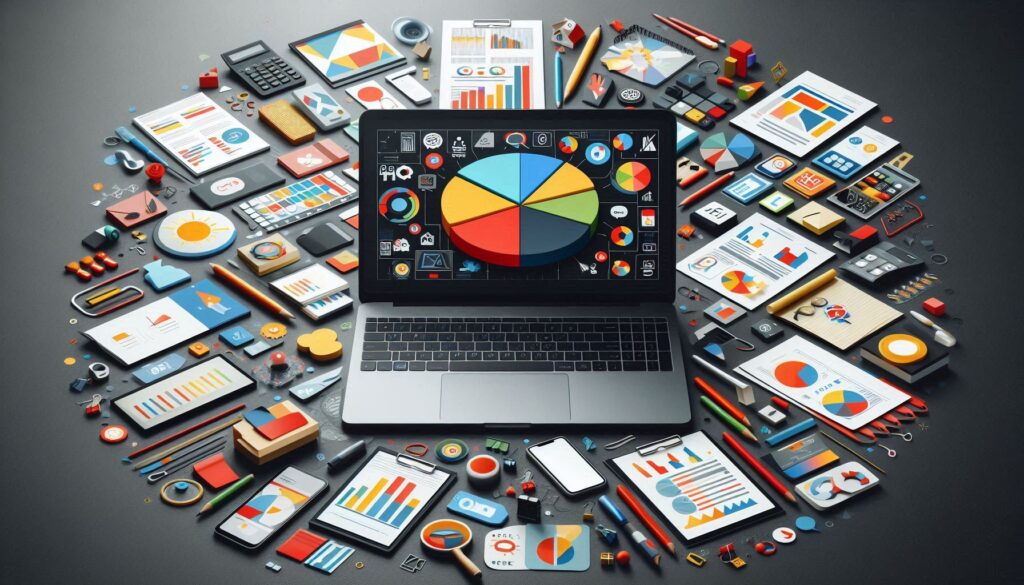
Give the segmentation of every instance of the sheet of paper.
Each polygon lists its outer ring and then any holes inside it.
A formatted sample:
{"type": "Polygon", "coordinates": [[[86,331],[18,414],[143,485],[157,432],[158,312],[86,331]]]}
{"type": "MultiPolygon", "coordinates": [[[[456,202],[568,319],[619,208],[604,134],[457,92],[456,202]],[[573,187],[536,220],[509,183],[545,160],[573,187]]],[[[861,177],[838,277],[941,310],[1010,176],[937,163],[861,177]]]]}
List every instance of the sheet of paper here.
{"type": "Polygon", "coordinates": [[[778,314],[779,318],[820,338],[838,349],[843,351],[901,317],[902,313],[842,279],[836,278],[823,287],[806,295],[778,314]],[[800,307],[810,307],[815,310],[811,316],[795,313],[800,307]],[[819,307],[814,307],[810,302],[816,299],[823,299],[824,303],[819,307]]]}
{"type": "Polygon", "coordinates": [[[743,129],[769,143],[798,157],[805,156],[875,107],[876,103],[843,88],[807,70],[773,93],[731,120],[731,124],[743,129]]]}
{"type": "Polygon", "coordinates": [[[511,26],[503,27],[476,26],[474,20],[445,20],[443,24],[440,98],[440,109],[545,109],[545,85],[543,48],[546,41],[540,20],[511,20],[511,26]]]}
{"type": "Polygon", "coordinates": [[[794,333],[788,340],[736,367],[736,371],[783,398],[852,430],[858,429],[885,414],[909,399],[907,395],[893,388],[843,359],[824,350],[794,333]]]}
{"type": "Polygon", "coordinates": [[[677,264],[677,270],[712,289],[747,309],[752,310],[780,293],[832,257],[833,253],[756,212],[738,225],[677,264]]]}
{"type": "Polygon", "coordinates": [[[767,495],[748,477],[701,431],[683,437],[680,444],[646,456],[635,450],[614,459],[615,464],[657,509],[673,528],[689,541],[752,518],[777,508],[767,495]]]}
{"type": "Polygon", "coordinates": [[[247,128],[233,116],[204,94],[198,93],[133,119],[134,124],[194,175],[199,176],[269,149],[269,144],[247,128]]]}

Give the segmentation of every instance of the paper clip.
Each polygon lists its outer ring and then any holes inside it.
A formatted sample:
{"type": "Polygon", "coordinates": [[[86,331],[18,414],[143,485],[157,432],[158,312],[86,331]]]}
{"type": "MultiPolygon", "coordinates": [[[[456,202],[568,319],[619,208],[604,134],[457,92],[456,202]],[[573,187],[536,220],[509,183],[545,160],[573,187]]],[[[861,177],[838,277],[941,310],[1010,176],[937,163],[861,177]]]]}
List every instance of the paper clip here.
{"type": "Polygon", "coordinates": [[[610,443],[605,444],[603,447],[606,450],[614,450],[623,446],[634,440],[636,440],[636,436],[631,434],[610,443]]]}
{"type": "Polygon", "coordinates": [[[897,436],[901,437],[905,442],[910,442],[914,439],[912,433],[908,432],[904,433],[890,432],[890,435],[897,436]]]}
{"type": "Polygon", "coordinates": [[[144,291],[133,285],[122,288],[116,287],[93,296],[87,298],[85,302],[88,307],[81,306],[77,303],[78,299],[112,283],[139,272],[139,268],[134,268],[83,290],[71,297],[71,305],[77,310],[88,317],[99,317],[139,300],[144,297],[144,291]],[[96,312],[91,312],[87,309],[130,292],[138,293],[113,305],[96,312]]]}

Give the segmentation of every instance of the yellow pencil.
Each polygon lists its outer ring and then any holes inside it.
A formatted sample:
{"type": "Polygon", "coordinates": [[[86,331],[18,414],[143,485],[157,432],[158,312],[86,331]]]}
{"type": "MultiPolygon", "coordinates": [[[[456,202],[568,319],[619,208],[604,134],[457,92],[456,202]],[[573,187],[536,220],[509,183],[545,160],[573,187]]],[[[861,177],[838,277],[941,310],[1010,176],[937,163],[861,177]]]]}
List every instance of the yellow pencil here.
{"type": "Polygon", "coordinates": [[[588,68],[600,44],[602,29],[599,24],[591,33],[582,51],[566,84],[562,97],[562,103],[567,102],[574,92],[582,79],[586,74],[588,68]]]}

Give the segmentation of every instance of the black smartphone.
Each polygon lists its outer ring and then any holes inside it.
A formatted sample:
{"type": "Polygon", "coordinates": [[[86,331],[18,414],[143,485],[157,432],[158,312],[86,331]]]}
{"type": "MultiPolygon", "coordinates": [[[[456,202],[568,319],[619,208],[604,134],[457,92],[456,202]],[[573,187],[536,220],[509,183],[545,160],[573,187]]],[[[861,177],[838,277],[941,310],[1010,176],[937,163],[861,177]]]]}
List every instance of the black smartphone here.
{"type": "Polygon", "coordinates": [[[257,490],[255,494],[230,514],[215,530],[216,535],[246,549],[254,550],[259,548],[311,503],[324,494],[327,488],[327,482],[293,467],[288,467],[257,490]]]}
{"type": "Polygon", "coordinates": [[[527,454],[556,485],[563,492],[569,496],[574,496],[600,488],[606,485],[606,480],[565,437],[558,437],[534,444],[527,449],[527,454]]]}

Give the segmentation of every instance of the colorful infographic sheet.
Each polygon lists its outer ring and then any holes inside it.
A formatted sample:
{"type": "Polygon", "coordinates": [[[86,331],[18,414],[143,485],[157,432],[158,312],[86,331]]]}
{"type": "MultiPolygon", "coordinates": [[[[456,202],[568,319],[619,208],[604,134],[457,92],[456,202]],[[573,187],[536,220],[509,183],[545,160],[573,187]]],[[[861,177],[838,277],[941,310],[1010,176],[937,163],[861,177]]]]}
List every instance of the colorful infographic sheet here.
{"type": "Polygon", "coordinates": [[[893,388],[843,359],[820,348],[795,333],[788,340],[736,367],[736,371],[782,397],[851,430],[856,430],[885,414],[909,399],[908,395],[893,388]]]}
{"type": "Polygon", "coordinates": [[[731,120],[731,124],[743,129],[769,143],[798,157],[803,157],[874,108],[876,104],[807,70],[773,93],[731,120]]]}
{"type": "Polygon", "coordinates": [[[776,504],[732,462],[704,432],[697,432],[681,438],[676,444],[649,454],[639,448],[609,461],[658,511],[675,530],[687,541],[698,539],[777,509],[776,504]]]}
{"type": "Polygon", "coordinates": [[[502,570],[587,571],[590,566],[590,527],[582,524],[561,525],[549,524],[530,524],[526,525],[509,526],[491,531],[485,536],[484,553],[484,561],[488,568],[502,570]]]}
{"type": "Polygon", "coordinates": [[[204,280],[163,298],[92,328],[82,333],[123,365],[130,366],[181,343],[236,320],[249,316],[250,310],[225,293],[211,281],[204,280]]]}
{"type": "Polygon", "coordinates": [[[489,26],[480,21],[466,20],[445,20],[443,24],[440,99],[440,109],[545,109],[543,48],[545,43],[541,20],[511,21],[510,26],[489,26]]]}
{"type": "Polygon", "coordinates": [[[793,284],[832,257],[833,253],[760,214],[755,213],[735,227],[678,263],[677,270],[712,289],[747,309],[752,310],[793,284]]]}
{"type": "Polygon", "coordinates": [[[269,144],[249,130],[229,113],[204,94],[198,93],[189,97],[135,118],[133,123],[144,132],[194,175],[199,176],[269,149],[269,144]]]}

